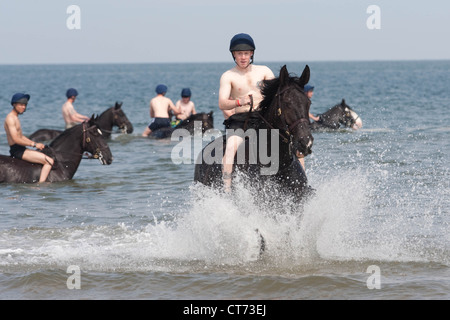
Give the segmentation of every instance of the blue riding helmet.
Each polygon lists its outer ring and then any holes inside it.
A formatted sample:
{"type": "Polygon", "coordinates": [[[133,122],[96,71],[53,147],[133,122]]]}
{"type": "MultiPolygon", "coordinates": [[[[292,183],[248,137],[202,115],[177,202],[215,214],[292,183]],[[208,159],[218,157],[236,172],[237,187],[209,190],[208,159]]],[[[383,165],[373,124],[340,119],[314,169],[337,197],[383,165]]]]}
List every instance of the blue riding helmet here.
{"type": "Polygon", "coordinates": [[[191,92],[190,88],[183,88],[181,93],[181,97],[191,97],[191,92]]]}
{"type": "Polygon", "coordinates": [[[237,51],[254,51],[255,49],[255,45],[253,40],[251,36],[247,34],[243,33],[238,33],[240,34],[237,34],[231,39],[230,44],[230,49],[229,47],[230,52],[237,51]]]}
{"type": "Polygon", "coordinates": [[[70,97],[76,96],[74,97],[78,96],[78,93],[76,89],[72,88],[71,88],[67,90],[66,95],[67,98],[72,98],[70,97]]]}
{"type": "Polygon", "coordinates": [[[314,89],[314,86],[312,86],[308,84],[307,83],[304,87],[304,91],[305,93],[311,91],[315,90],[314,89]]]}
{"type": "MultiPolygon", "coordinates": [[[[234,35],[230,42],[230,47],[229,49],[232,54],[233,60],[235,60],[233,53],[233,51],[252,51],[254,52],[256,47],[252,38],[250,35],[244,33],[241,33],[234,35]]],[[[251,58],[250,64],[254,63],[253,62],[254,55],[252,55],[251,58]]]]}
{"type": "Polygon", "coordinates": [[[30,95],[22,93],[18,93],[14,94],[11,100],[11,105],[15,106],[13,105],[16,103],[20,103],[27,104],[30,99],[30,95]]]}
{"type": "Polygon", "coordinates": [[[156,93],[159,94],[163,94],[167,92],[167,86],[163,84],[159,84],[156,88],[156,93]]]}

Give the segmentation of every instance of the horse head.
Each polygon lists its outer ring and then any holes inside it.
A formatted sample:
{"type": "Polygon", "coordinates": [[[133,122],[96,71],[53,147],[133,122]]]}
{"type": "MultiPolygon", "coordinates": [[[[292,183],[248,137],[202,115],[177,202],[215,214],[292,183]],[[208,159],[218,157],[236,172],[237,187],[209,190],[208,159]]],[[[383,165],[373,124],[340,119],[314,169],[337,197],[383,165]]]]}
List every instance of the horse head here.
{"type": "Polygon", "coordinates": [[[309,111],[311,102],[306,95],[303,90],[304,85],[308,83],[310,75],[310,70],[308,65],[306,65],[300,78],[290,76],[285,65],[282,67],[278,78],[264,81],[262,89],[263,101],[260,103],[261,113],[266,120],[276,129],[280,129],[280,134],[285,142],[291,142],[295,153],[299,153],[305,156],[312,152],[313,139],[309,124],[309,111]]]}
{"type": "Polygon", "coordinates": [[[210,129],[213,129],[214,127],[213,111],[208,112],[210,113],[202,113],[201,115],[202,127],[202,131],[204,132],[210,129]]]}
{"type": "Polygon", "coordinates": [[[90,120],[82,123],[82,151],[90,153],[95,159],[99,159],[103,165],[107,165],[111,164],[113,159],[112,154],[108,145],[106,141],[103,137],[102,132],[99,128],[96,122],[98,118],[97,116],[95,119],[93,114],[90,120]]]}
{"type": "Polygon", "coordinates": [[[341,109],[343,112],[343,116],[341,120],[342,124],[349,128],[352,128],[356,130],[362,128],[362,121],[358,114],[349,106],[346,104],[345,99],[342,99],[342,101],[340,105],[338,105],[341,109]]]}
{"type": "Polygon", "coordinates": [[[110,108],[112,109],[113,117],[113,124],[121,129],[122,133],[132,134],[133,130],[133,126],[125,114],[121,107],[123,103],[121,102],[116,102],[114,107],[110,108]]]}

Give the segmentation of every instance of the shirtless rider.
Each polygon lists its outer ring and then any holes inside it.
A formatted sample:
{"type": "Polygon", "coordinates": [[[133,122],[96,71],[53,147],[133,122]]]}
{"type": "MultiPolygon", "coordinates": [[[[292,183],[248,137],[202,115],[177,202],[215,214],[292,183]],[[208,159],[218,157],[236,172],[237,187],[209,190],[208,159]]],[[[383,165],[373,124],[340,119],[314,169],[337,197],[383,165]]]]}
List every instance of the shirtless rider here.
{"type": "Polygon", "coordinates": [[[171,126],[170,119],[169,111],[173,111],[174,114],[177,115],[181,112],[174,104],[171,99],[165,97],[167,90],[167,86],[161,84],[156,87],[157,96],[151,99],[150,104],[150,117],[154,119],[152,121],[142,134],[143,137],[148,137],[151,132],[161,128],[169,127],[171,126]]]}
{"type": "Polygon", "coordinates": [[[21,93],[17,93],[12,97],[11,104],[13,107],[12,111],[5,117],[4,128],[6,132],[8,144],[9,144],[11,157],[24,160],[33,163],[37,163],[43,165],[40,175],[39,182],[41,183],[46,181],[49,174],[54,163],[54,159],[40,152],[26,148],[27,147],[33,147],[41,150],[45,148],[45,145],[41,143],[37,143],[29,139],[23,135],[21,125],[18,116],[24,113],[26,110],[30,95],[21,93]]]}
{"type": "Polygon", "coordinates": [[[65,123],[65,129],[68,129],[78,124],[89,120],[89,117],[83,115],[78,113],[74,108],[73,104],[75,101],[78,94],[77,90],[73,88],[69,88],[66,93],[67,101],[63,104],[62,108],[62,112],[65,123]]]}
{"type": "MultiPolygon", "coordinates": [[[[219,107],[224,113],[225,117],[231,114],[224,122],[227,129],[244,129],[244,125],[246,116],[243,117],[244,112],[247,115],[250,110],[250,106],[253,100],[253,110],[258,110],[259,104],[263,98],[260,89],[261,81],[274,78],[273,72],[266,66],[253,64],[253,60],[255,48],[254,42],[250,35],[243,33],[235,35],[230,42],[230,51],[236,64],[233,68],[223,73],[220,80],[219,99],[219,107]]],[[[238,148],[244,140],[241,136],[231,134],[227,136],[227,141],[225,153],[223,159],[223,180],[225,191],[229,192],[231,188],[231,181],[234,158],[238,148]]]]}

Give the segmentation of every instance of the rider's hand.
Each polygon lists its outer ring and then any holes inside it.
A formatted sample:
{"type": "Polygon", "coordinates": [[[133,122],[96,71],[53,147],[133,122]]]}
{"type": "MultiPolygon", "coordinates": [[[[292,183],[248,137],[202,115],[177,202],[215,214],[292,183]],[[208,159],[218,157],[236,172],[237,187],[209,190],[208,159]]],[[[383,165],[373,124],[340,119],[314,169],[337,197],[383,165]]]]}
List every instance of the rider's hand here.
{"type": "Polygon", "coordinates": [[[248,95],[246,96],[241,99],[240,100],[242,106],[251,105],[252,99],[251,100],[251,95],[248,95]]]}
{"type": "Polygon", "coordinates": [[[40,150],[43,150],[45,147],[45,145],[41,143],[36,143],[36,146],[35,147],[40,150]]]}

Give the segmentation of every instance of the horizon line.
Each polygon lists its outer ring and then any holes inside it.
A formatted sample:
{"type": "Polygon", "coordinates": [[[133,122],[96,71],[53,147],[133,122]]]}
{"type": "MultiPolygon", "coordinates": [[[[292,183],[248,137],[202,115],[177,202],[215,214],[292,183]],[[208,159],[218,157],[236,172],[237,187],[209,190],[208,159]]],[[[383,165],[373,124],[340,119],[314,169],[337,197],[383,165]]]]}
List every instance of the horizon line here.
{"type": "MultiPolygon", "coordinates": [[[[181,61],[173,61],[171,62],[167,61],[165,62],[34,62],[18,63],[14,62],[10,63],[1,63],[0,61],[0,66],[20,66],[43,65],[103,65],[136,64],[134,65],[143,64],[205,64],[228,63],[232,63],[232,61],[211,61],[207,62],[181,61]]],[[[331,62],[335,63],[336,62],[409,62],[432,61],[450,61],[450,58],[414,58],[410,59],[360,59],[338,60],[285,60],[284,62],[280,60],[261,60],[261,62],[255,64],[257,65],[263,63],[302,63],[309,62],[307,63],[318,62],[324,62],[326,63],[331,62]]]]}

